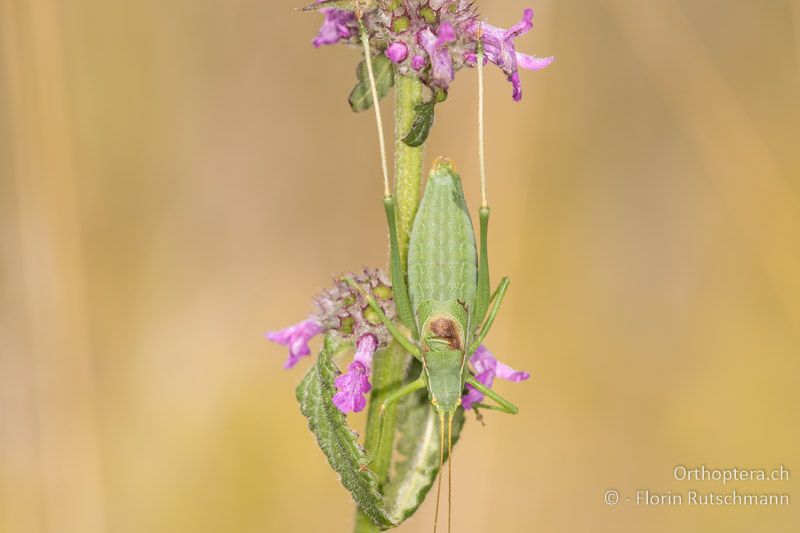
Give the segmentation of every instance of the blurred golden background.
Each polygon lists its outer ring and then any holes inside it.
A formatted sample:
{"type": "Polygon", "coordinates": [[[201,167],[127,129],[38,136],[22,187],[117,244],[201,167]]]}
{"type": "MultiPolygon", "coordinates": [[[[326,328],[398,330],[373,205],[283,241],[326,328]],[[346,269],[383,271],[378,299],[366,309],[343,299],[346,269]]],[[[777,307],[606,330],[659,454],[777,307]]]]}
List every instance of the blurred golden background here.
{"type": "MultiPolygon", "coordinates": [[[[318,450],[294,399],[294,388],[310,363],[283,372],[284,348],[267,343],[262,333],[304,319],[311,297],[335,273],[386,262],[386,249],[377,148],[372,115],[353,115],[346,102],[359,52],[342,46],[314,50],[310,43],[321,17],[293,12],[298,1],[204,1],[0,0],[0,532],[116,533],[350,531],[353,504],[318,450]]],[[[797,503],[777,508],[638,507],[603,503],[604,490],[731,490],[799,494],[796,481],[728,484],[675,482],[674,466],[800,468],[800,149],[800,3],[780,0],[600,0],[591,2],[536,0],[535,30],[517,41],[519,50],[558,59],[542,73],[522,73],[524,101],[512,103],[510,86],[496,68],[487,69],[488,156],[492,270],[512,277],[511,290],[487,344],[500,359],[534,376],[523,384],[498,383],[497,389],[522,408],[516,418],[488,412],[486,428],[470,419],[454,456],[454,529],[461,532],[736,532],[800,530],[797,503]]],[[[462,71],[438,115],[427,154],[455,157],[466,183],[468,200],[477,207],[475,72],[462,71]]],[[[529,1],[479,2],[480,11],[495,25],[510,27],[529,1]]],[[[401,531],[429,531],[433,517],[431,499],[401,531]]]]}

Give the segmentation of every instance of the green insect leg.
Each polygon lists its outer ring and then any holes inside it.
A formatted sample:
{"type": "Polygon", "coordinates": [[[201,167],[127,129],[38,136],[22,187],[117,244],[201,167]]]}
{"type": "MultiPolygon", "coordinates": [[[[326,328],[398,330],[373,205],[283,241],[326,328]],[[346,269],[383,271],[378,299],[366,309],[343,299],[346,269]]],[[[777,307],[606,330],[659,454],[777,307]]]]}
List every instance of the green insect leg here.
{"type": "Polygon", "coordinates": [[[472,313],[472,323],[479,324],[483,321],[486,312],[490,302],[490,286],[487,238],[490,209],[484,206],[479,209],[480,229],[480,250],[477,287],[475,303],[472,313]]]}
{"type": "Polygon", "coordinates": [[[410,329],[415,338],[417,334],[417,329],[412,311],[403,269],[400,260],[399,249],[396,226],[395,205],[395,201],[393,196],[386,196],[384,199],[384,205],[389,229],[390,247],[391,278],[392,282],[394,300],[398,315],[403,323],[410,329]]]}
{"type": "Polygon", "coordinates": [[[381,404],[379,412],[379,416],[378,425],[379,429],[377,443],[381,442],[384,424],[384,419],[385,413],[389,406],[390,406],[406,396],[426,387],[427,381],[423,372],[417,379],[405,385],[388,395],[381,404]]]}
{"type": "Polygon", "coordinates": [[[488,333],[496,317],[510,282],[509,278],[504,277],[501,281],[495,293],[492,298],[492,306],[486,319],[475,339],[470,345],[468,349],[468,354],[473,354],[483,341],[488,333]]]}
{"type": "Polygon", "coordinates": [[[466,382],[482,393],[487,397],[498,403],[498,406],[491,406],[483,404],[478,404],[479,407],[496,410],[509,414],[518,414],[518,408],[513,404],[505,399],[501,396],[478,381],[472,376],[467,377],[466,382]]]}

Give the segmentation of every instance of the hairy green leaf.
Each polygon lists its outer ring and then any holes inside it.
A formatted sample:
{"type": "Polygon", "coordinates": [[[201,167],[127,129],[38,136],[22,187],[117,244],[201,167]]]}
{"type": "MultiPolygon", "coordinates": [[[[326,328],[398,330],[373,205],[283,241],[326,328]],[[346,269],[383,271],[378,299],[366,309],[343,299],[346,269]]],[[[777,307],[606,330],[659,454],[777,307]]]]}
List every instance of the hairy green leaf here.
{"type": "MultiPolygon", "coordinates": [[[[371,91],[366,62],[362,60],[357,66],[356,73],[358,80],[350,94],[348,100],[353,111],[360,112],[369,109],[373,104],[371,91]]],[[[380,100],[388,94],[389,88],[394,85],[394,69],[390,60],[382,54],[372,57],[372,64],[378,98],[380,100]]]]}
{"type": "Polygon", "coordinates": [[[429,102],[424,102],[416,106],[415,110],[416,114],[411,127],[407,135],[403,138],[403,142],[410,147],[420,147],[427,139],[434,121],[434,109],[436,101],[432,100],[429,102]]]}
{"type": "MultiPolygon", "coordinates": [[[[404,458],[396,464],[395,474],[385,488],[386,508],[392,521],[399,524],[412,515],[423,501],[436,479],[439,469],[440,440],[439,419],[432,407],[425,389],[411,395],[402,402],[398,409],[398,427],[400,434],[397,449],[404,458]]],[[[452,428],[453,435],[452,444],[457,443],[464,421],[463,409],[458,409],[454,417],[452,428]]],[[[418,377],[422,366],[416,361],[410,370],[410,376],[418,377]]],[[[447,443],[445,439],[445,460],[447,460],[447,443]]]]}
{"type": "Polygon", "coordinates": [[[347,426],[344,414],[337,409],[332,402],[332,397],[335,392],[334,381],[339,372],[332,360],[336,348],[334,339],[330,335],[325,338],[325,345],[316,362],[296,389],[296,394],[303,414],[308,418],[309,427],[314,434],[331,467],[336,471],[342,483],[351,493],[358,506],[372,521],[383,529],[394,527],[394,523],[385,510],[384,499],[378,488],[378,478],[368,467],[368,461],[362,447],[358,444],[357,435],[347,426]]]}
{"type": "MultiPolygon", "coordinates": [[[[317,11],[328,8],[334,8],[346,11],[355,11],[357,3],[356,0],[323,0],[316,3],[297,9],[301,11],[317,11]]],[[[374,6],[376,0],[361,0],[359,2],[361,9],[365,11],[374,6]]]]}

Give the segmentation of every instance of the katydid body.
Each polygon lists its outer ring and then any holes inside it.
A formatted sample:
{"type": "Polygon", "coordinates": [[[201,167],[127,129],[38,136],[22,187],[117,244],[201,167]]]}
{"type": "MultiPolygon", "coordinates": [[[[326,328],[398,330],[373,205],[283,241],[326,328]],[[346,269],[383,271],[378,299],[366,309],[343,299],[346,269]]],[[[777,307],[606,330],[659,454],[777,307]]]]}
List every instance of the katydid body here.
{"type": "Polygon", "coordinates": [[[419,335],[419,346],[431,401],[438,413],[451,417],[460,404],[466,376],[467,347],[472,337],[470,330],[470,312],[474,306],[477,287],[477,253],[471,220],[466,206],[459,177],[448,160],[438,160],[431,171],[419,209],[414,221],[409,243],[408,260],[408,295],[419,335]]]}
{"type": "MultiPolygon", "coordinates": [[[[393,290],[399,317],[414,336],[409,340],[392,321],[387,318],[371,296],[365,294],[368,303],[379,316],[396,340],[423,363],[423,372],[419,379],[386,400],[389,404],[426,385],[433,406],[439,414],[451,418],[460,404],[465,382],[470,384],[498,403],[500,410],[513,414],[518,410],[472,377],[466,363],[488,333],[508,286],[508,278],[504,278],[493,295],[489,296],[489,280],[486,238],[489,208],[480,208],[481,248],[479,261],[471,220],[467,210],[460,179],[450,160],[441,158],[434,163],[410,237],[407,269],[401,267],[397,246],[394,200],[391,196],[384,198],[390,233],[393,290]],[[408,282],[403,272],[408,271],[408,282]]],[[[356,284],[351,282],[354,288],[361,290],[356,284]]]]}
{"type": "MultiPolygon", "coordinates": [[[[462,402],[461,398],[467,383],[498,404],[481,406],[515,415],[517,408],[475,379],[470,372],[467,361],[484,339],[498,311],[508,285],[508,277],[503,279],[494,294],[490,297],[488,263],[487,236],[489,207],[480,208],[481,247],[479,256],[472,224],[463,194],[460,178],[450,160],[441,158],[434,163],[411,231],[406,269],[401,265],[397,243],[394,198],[388,195],[384,200],[390,234],[392,283],[398,316],[414,337],[410,339],[386,316],[372,297],[364,292],[368,303],[381,319],[396,340],[410,353],[422,362],[423,370],[419,378],[391,394],[383,403],[381,410],[405,396],[426,387],[432,404],[440,419],[441,458],[444,454],[445,423],[447,427],[447,444],[450,449],[452,419],[462,402]]],[[[355,289],[362,290],[351,280],[347,280],[355,289]]]]}

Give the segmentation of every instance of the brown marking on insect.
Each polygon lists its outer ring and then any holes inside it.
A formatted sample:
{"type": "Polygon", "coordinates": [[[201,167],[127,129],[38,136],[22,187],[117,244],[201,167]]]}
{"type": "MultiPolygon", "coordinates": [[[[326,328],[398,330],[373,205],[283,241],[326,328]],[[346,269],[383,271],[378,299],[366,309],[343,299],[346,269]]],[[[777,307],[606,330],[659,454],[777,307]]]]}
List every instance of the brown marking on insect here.
{"type": "Polygon", "coordinates": [[[462,347],[458,328],[453,320],[448,318],[440,317],[433,320],[430,325],[431,331],[438,337],[448,342],[451,348],[455,350],[460,350],[462,347]]]}

